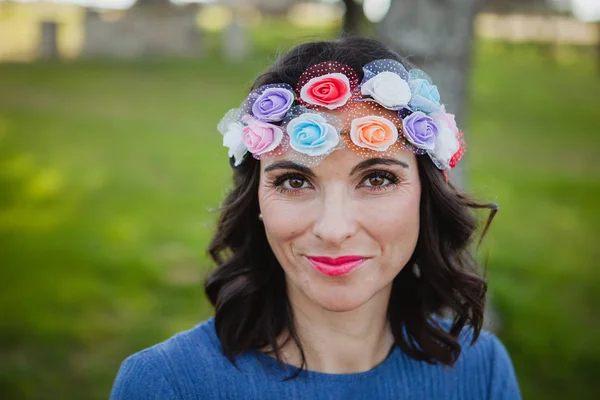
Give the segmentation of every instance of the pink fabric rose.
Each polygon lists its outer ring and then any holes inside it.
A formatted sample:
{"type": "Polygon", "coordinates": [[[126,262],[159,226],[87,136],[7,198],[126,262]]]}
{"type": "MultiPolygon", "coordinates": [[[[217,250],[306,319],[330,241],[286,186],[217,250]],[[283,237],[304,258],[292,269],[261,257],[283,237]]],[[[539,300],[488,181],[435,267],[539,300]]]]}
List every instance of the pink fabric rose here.
{"type": "Polygon", "coordinates": [[[458,130],[454,115],[453,114],[445,113],[435,113],[436,117],[443,121],[447,124],[448,128],[452,130],[455,134],[457,134],[459,130],[458,130]]]}
{"type": "Polygon", "coordinates": [[[280,144],[283,137],[283,132],[281,128],[275,125],[261,121],[248,115],[243,118],[243,122],[247,125],[243,129],[242,137],[244,144],[252,154],[261,154],[269,152],[275,149],[280,144]]]}
{"type": "Polygon", "coordinates": [[[433,150],[430,155],[436,160],[440,169],[448,169],[452,158],[461,146],[457,137],[459,132],[456,126],[454,115],[446,113],[432,113],[430,116],[438,128],[438,134],[435,141],[433,150]]]}
{"type": "Polygon", "coordinates": [[[341,73],[331,73],[310,79],[301,89],[300,96],[302,100],[309,104],[325,107],[331,110],[338,108],[344,105],[351,96],[350,84],[347,76],[341,73]]]}

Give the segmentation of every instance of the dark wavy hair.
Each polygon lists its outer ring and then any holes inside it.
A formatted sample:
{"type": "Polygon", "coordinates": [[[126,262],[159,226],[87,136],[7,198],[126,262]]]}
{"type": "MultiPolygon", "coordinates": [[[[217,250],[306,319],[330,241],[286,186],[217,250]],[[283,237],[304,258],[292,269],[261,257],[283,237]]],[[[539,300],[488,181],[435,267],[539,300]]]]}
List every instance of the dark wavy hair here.
{"type": "MultiPolygon", "coordinates": [[[[441,172],[425,154],[416,157],[422,188],[420,208],[420,231],[415,251],[406,265],[393,281],[388,316],[396,343],[406,354],[417,360],[453,365],[461,353],[459,335],[465,326],[473,328],[472,343],[476,341],[482,328],[487,284],[479,274],[479,268],[471,253],[470,245],[477,227],[474,209],[487,208],[491,211],[482,235],[486,232],[496,210],[495,205],[477,203],[445,180],[441,172]],[[451,316],[452,324],[448,330],[439,325],[439,315],[451,316]]],[[[260,162],[248,156],[239,166],[233,168],[233,188],[223,202],[217,228],[208,250],[217,267],[206,281],[205,291],[215,310],[215,328],[225,354],[234,364],[236,354],[269,346],[280,362],[282,344],[276,340],[285,331],[299,348],[302,359],[301,370],[305,365],[304,352],[295,328],[292,310],[287,297],[284,273],[268,243],[263,225],[259,219],[258,189],[260,173],[260,162]]],[[[311,42],[297,46],[281,57],[264,73],[257,78],[250,90],[269,83],[287,83],[295,87],[301,74],[310,66],[325,61],[336,61],[352,67],[362,77],[362,66],[376,59],[395,59],[407,64],[398,54],[372,39],[350,37],[332,41],[311,42]]]]}

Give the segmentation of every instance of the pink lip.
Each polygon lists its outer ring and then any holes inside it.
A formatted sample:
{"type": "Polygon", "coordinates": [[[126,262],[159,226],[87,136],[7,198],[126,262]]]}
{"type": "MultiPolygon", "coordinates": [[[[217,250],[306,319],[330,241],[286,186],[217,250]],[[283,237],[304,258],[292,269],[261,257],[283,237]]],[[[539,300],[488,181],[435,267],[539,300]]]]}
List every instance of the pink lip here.
{"type": "Polygon", "coordinates": [[[305,257],[317,271],[329,276],[333,276],[333,277],[346,275],[357,269],[367,258],[359,256],[346,256],[335,258],[313,256],[315,257],[305,257]]]}

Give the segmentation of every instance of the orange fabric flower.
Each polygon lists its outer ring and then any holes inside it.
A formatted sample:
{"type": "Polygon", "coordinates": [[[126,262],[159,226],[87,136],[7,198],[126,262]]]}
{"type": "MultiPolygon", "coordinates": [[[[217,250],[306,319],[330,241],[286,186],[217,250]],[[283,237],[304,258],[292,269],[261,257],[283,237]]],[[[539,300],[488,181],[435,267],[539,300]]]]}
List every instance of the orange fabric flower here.
{"type": "Polygon", "coordinates": [[[395,143],[398,137],[398,131],[396,127],[392,122],[385,118],[380,116],[370,115],[352,120],[351,124],[350,135],[352,142],[358,146],[378,151],[386,151],[388,147],[395,143]]]}

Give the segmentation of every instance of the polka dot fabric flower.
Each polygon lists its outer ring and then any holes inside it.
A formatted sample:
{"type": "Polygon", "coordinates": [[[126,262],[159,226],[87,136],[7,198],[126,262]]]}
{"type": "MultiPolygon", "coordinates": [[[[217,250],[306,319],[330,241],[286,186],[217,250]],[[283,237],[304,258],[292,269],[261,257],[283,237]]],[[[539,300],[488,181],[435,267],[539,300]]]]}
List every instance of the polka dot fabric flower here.
{"type": "Polygon", "coordinates": [[[267,122],[281,121],[285,116],[291,107],[295,97],[293,92],[287,89],[275,87],[271,88],[266,88],[255,101],[252,106],[252,114],[258,119],[267,122]]]}
{"type": "Polygon", "coordinates": [[[327,62],[317,64],[307,69],[300,77],[296,90],[301,104],[309,108],[325,108],[331,110],[337,109],[345,105],[352,96],[358,85],[358,76],[356,72],[348,66],[334,62],[327,62]]]}
{"type": "Polygon", "coordinates": [[[360,86],[360,89],[363,96],[368,96],[387,109],[396,110],[407,107],[412,95],[408,81],[409,73],[399,61],[388,59],[372,61],[363,67],[364,76],[360,86]]]}
{"type": "Polygon", "coordinates": [[[351,95],[350,85],[347,77],[340,73],[334,73],[312,78],[301,90],[300,98],[306,103],[313,105],[325,107],[331,110],[338,108],[346,104],[351,95]]]}
{"type": "Polygon", "coordinates": [[[404,118],[405,136],[408,141],[419,148],[427,150],[433,150],[438,133],[438,129],[433,119],[422,112],[416,112],[404,118]]]}
{"type": "Polygon", "coordinates": [[[398,130],[388,119],[377,116],[367,116],[354,119],[351,124],[350,136],[354,144],[360,147],[363,147],[378,151],[385,151],[398,139],[398,130]]]}
{"type": "Polygon", "coordinates": [[[290,138],[290,146],[297,151],[308,155],[317,156],[326,154],[338,144],[339,140],[339,136],[335,127],[327,122],[324,117],[316,113],[305,113],[289,121],[287,125],[286,129],[290,138]]]}
{"type": "Polygon", "coordinates": [[[242,129],[242,137],[244,144],[252,154],[258,154],[258,155],[272,151],[279,145],[283,137],[283,132],[281,128],[275,125],[261,121],[254,117],[247,115],[241,120],[246,124],[242,129]]]}

